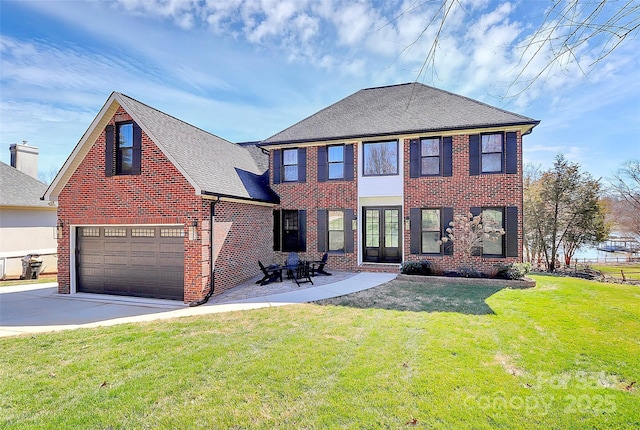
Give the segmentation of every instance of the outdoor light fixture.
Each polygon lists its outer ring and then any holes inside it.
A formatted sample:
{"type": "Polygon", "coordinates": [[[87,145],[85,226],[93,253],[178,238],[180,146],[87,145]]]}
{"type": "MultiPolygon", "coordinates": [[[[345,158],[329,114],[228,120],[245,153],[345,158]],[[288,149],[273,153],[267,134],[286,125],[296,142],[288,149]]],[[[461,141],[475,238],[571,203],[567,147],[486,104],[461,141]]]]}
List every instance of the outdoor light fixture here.
{"type": "Polygon", "coordinates": [[[191,227],[190,225],[188,229],[188,234],[189,240],[197,240],[197,227],[198,223],[197,220],[193,220],[191,227]]]}
{"type": "Polygon", "coordinates": [[[63,222],[62,220],[58,220],[58,222],[56,230],[56,237],[54,238],[58,239],[62,238],[63,234],[63,222]]]}

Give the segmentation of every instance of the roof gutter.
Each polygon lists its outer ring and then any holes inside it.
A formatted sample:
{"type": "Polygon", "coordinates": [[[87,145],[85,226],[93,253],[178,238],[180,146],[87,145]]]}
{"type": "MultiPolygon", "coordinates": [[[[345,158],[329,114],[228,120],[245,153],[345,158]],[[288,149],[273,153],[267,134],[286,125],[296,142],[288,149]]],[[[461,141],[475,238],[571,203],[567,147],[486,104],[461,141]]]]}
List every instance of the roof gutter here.
{"type": "Polygon", "coordinates": [[[283,145],[309,143],[315,143],[325,141],[330,141],[377,138],[389,136],[428,133],[437,133],[449,131],[455,131],[476,129],[489,128],[496,128],[520,126],[532,126],[525,134],[530,133],[532,129],[540,123],[539,119],[530,121],[516,122],[513,123],[476,125],[429,129],[422,129],[399,131],[395,131],[380,133],[346,135],[331,137],[323,137],[307,139],[300,139],[276,141],[267,142],[267,141],[260,142],[257,146],[261,148],[278,145],[283,145]]]}

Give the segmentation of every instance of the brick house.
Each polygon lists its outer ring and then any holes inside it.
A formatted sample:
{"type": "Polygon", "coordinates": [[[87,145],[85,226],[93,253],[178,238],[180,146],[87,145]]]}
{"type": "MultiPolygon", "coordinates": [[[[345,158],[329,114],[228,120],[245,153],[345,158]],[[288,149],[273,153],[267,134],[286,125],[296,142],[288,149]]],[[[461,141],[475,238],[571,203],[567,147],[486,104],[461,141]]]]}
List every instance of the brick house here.
{"type": "Polygon", "coordinates": [[[300,252],[303,258],[314,260],[325,252],[329,252],[329,265],[334,268],[359,271],[396,271],[400,262],[428,260],[439,270],[457,270],[465,257],[452,243],[438,244],[454,214],[483,214],[483,218],[493,218],[507,233],[495,242],[485,241],[481,256],[473,257],[475,269],[490,273],[498,263],[522,262],[522,136],[530,133],[539,121],[490,106],[474,100],[416,83],[361,90],[261,142],[260,146],[270,151],[270,185],[280,197],[280,203],[274,210],[274,249],[277,253],[300,252]]]}
{"type": "Polygon", "coordinates": [[[522,136],[530,133],[539,121],[417,83],[363,89],[259,143],[259,147],[232,143],[188,124],[119,93],[113,93],[89,127],[44,195],[45,200],[58,201],[58,280],[60,293],[89,292],[200,301],[212,290],[216,295],[259,274],[257,263],[283,262],[290,251],[297,251],[303,259],[318,260],[326,251],[332,269],[356,271],[397,271],[400,262],[429,260],[440,270],[456,270],[465,258],[455,244],[437,244],[454,214],[471,212],[495,219],[507,233],[496,242],[487,243],[473,263],[479,270],[490,272],[496,264],[522,261],[522,136]]]}
{"type": "Polygon", "coordinates": [[[213,281],[217,292],[221,292],[256,275],[257,259],[272,261],[272,205],[279,200],[268,187],[266,158],[258,148],[246,148],[220,138],[154,109],[122,94],[113,92],[81,139],[46,192],[44,199],[58,201],[59,255],[58,280],[60,293],[86,292],[175,299],[190,302],[202,300],[213,281]]]}

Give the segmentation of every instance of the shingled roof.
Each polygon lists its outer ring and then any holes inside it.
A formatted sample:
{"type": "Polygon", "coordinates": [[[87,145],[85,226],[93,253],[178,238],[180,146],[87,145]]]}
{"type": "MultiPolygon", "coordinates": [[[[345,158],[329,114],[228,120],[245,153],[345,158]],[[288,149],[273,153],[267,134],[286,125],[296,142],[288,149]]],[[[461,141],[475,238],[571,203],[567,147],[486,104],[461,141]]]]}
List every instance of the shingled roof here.
{"type": "Polygon", "coordinates": [[[12,207],[51,208],[48,202],[42,201],[41,198],[48,186],[27,174],[7,164],[0,162],[0,206],[5,207],[12,207]]]}
{"type": "Polygon", "coordinates": [[[478,101],[419,83],[407,83],[398,85],[363,89],[347,97],[261,142],[261,146],[280,144],[311,142],[390,135],[419,133],[501,126],[526,125],[531,128],[539,123],[539,121],[494,107],[478,101]]]}
{"type": "Polygon", "coordinates": [[[198,195],[211,195],[269,202],[277,202],[277,196],[269,189],[264,168],[258,166],[249,150],[242,146],[228,141],[162,112],[121,93],[114,92],[80,141],[45,195],[47,198],[55,199],[119,106],[123,108],[194,187],[198,195]]]}

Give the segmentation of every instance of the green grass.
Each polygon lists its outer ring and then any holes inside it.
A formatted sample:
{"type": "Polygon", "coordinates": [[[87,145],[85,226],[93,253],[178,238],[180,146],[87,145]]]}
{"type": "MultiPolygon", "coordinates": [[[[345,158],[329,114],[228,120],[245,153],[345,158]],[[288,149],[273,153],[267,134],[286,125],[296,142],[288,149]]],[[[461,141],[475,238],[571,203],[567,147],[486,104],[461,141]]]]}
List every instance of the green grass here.
{"type": "Polygon", "coordinates": [[[606,265],[591,265],[592,268],[598,270],[607,275],[619,278],[622,278],[621,270],[624,271],[625,277],[632,280],[640,280],[640,264],[608,264],[606,265]]]}
{"type": "Polygon", "coordinates": [[[57,274],[50,275],[46,275],[40,275],[38,279],[30,279],[20,280],[16,279],[2,280],[0,282],[0,288],[8,286],[25,285],[33,284],[46,283],[57,282],[57,274]]]}
{"type": "MultiPolygon", "coordinates": [[[[145,323],[0,339],[0,428],[14,429],[37,428],[129,429],[164,428],[354,428],[489,428],[637,428],[640,424],[640,287],[537,275],[538,287],[526,290],[485,291],[469,301],[467,308],[454,312],[437,309],[410,311],[356,307],[345,302],[341,306],[308,304],[145,323]],[[486,308],[475,306],[481,300],[486,308]]],[[[463,302],[466,293],[433,292],[435,296],[463,302]]],[[[386,287],[389,294],[417,286],[395,281],[386,287]]]]}

